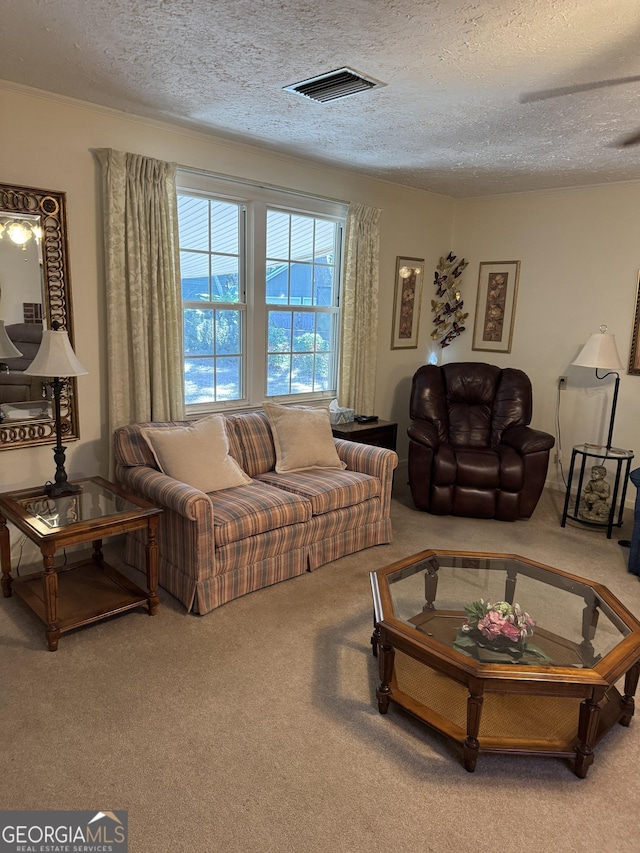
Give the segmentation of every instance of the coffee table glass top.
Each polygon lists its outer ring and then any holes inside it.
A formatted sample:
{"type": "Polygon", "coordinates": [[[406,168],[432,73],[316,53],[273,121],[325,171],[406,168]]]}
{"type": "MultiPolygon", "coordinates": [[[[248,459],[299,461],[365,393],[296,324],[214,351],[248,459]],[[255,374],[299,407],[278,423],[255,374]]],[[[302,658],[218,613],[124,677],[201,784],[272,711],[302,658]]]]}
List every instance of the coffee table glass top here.
{"type": "Polygon", "coordinates": [[[139,510],[139,506],[133,503],[95,479],[88,479],[80,482],[80,490],[74,494],[53,498],[40,494],[17,499],[17,503],[21,506],[36,520],[52,531],[85,521],[89,521],[139,510]]]}
{"type": "Polygon", "coordinates": [[[372,573],[374,596],[378,595],[383,618],[390,616],[420,633],[483,663],[591,668],[617,647],[633,630],[634,618],[625,622],[626,612],[604,588],[585,580],[515,556],[491,556],[430,551],[417,556],[416,561],[398,568],[391,567],[372,573]]]}

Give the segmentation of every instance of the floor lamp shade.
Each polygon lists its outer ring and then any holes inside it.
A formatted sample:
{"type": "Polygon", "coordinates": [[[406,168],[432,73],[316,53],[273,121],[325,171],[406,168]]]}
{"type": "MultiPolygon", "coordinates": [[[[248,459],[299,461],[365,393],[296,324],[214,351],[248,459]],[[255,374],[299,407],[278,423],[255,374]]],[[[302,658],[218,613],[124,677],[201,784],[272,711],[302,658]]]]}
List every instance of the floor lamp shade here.
{"type": "Polygon", "coordinates": [[[591,335],[572,365],[597,369],[616,371],[624,369],[617,348],[614,335],[601,332],[591,335]]]}
{"type": "Polygon", "coordinates": [[[66,331],[60,330],[43,330],[41,343],[37,353],[30,365],[25,369],[24,373],[29,375],[51,377],[64,377],[84,375],[88,374],[73,351],[66,331]]]}

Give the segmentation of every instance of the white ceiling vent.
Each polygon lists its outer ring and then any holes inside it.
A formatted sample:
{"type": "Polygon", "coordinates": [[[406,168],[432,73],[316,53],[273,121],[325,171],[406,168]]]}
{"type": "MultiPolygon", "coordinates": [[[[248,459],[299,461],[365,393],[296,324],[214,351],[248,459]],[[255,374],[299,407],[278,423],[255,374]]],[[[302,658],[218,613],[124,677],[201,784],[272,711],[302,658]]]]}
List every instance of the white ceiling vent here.
{"type": "Polygon", "coordinates": [[[386,85],[371,78],[364,76],[349,68],[342,68],[283,88],[287,91],[296,93],[320,102],[325,102],[345,97],[386,85]]]}

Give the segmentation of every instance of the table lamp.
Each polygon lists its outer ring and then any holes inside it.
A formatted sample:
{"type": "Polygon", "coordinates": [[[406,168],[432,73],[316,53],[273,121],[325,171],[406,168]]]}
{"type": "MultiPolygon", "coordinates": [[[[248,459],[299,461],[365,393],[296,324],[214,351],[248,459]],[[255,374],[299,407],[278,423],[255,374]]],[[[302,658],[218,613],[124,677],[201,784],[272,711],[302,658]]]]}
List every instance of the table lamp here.
{"type": "MultiPolygon", "coordinates": [[[[4,320],[0,320],[0,359],[20,357],[23,355],[13,343],[6,332],[4,320]]],[[[9,366],[0,360],[0,371],[9,372],[9,366]]]]}
{"type": "Polygon", "coordinates": [[[67,331],[60,329],[60,324],[54,320],[51,330],[43,330],[41,344],[32,362],[23,372],[28,375],[44,377],[52,377],[51,385],[53,397],[56,434],[56,445],[54,449],[54,458],[56,465],[55,482],[45,484],[44,491],[49,497],[57,497],[74,493],[79,491],[79,487],[68,482],[64,466],[66,449],[62,444],[62,430],[60,404],[62,388],[69,377],[88,374],[75,355],[69,340],[67,331]]]}
{"type": "Polygon", "coordinates": [[[614,424],[620,378],[617,371],[624,369],[615,342],[615,336],[607,333],[607,326],[603,324],[599,327],[600,331],[591,335],[572,365],[595,369],[596,378],[600,380],[610,375],[616,375],[606,450],[611,450],[614,424]],[[600,376],[597,370],[607,370],[605,374],[600,376]]]}

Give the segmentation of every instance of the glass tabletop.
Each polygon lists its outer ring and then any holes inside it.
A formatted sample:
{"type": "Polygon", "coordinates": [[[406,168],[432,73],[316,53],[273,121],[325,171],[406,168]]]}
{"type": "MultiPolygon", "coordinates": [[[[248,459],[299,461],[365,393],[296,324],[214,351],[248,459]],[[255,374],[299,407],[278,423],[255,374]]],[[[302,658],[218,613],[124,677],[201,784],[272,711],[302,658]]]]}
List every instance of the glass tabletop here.
{"type": "Polygon", "coordinates": [[[631,629],[610,604],[601,598],[587,581],[562,574],[549,568],[512,557],[453,555],[431,552],[430,556],[402,568],[374,573],[378,582],[388,589],[392,612],[388,615],[447,646],[484,663],[496,663],[591,668],[631,633],[631,629]]]}
{"type": "Polygon", "coordinates": [[[16,500],[20,505],[36,519],[52,530],[58,529],[82,522],[113,516],[137,510],[139,506],[112,491],[100,483],[92,480],[81,481],[79,492],[70,495],[53,498],[42,495],[32,496],[16,500]]]}

